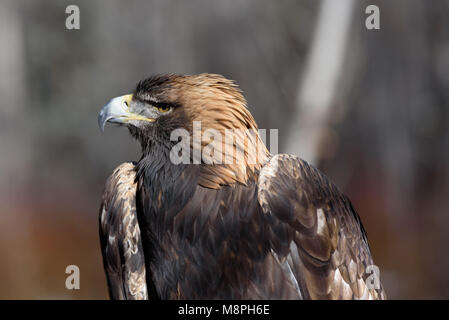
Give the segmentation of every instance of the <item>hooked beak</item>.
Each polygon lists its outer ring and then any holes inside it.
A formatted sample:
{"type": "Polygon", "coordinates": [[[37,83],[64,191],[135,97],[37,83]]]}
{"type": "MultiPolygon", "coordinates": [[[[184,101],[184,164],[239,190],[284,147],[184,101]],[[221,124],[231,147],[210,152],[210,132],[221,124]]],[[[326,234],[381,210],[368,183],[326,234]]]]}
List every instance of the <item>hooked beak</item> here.
{"type": "Polygon", "coordinates": [[[127,124],[131,121],[143,121],[154,122],[155,119],[145,117],[137,113],[131,112],[131,107],[133,95],[130,94],[118,97],[117,97],[110,100],[101,110],[98,117],[98,125],[103,132],[106,122],[116,123],[123,124],[127,124]]]}

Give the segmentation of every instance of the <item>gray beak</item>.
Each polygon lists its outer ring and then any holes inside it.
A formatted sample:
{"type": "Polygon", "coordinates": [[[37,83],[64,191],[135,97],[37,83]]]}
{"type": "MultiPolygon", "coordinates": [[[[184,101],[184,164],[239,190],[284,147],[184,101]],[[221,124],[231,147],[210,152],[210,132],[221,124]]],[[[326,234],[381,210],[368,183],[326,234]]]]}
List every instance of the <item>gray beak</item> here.
{"type": "Polygon", "coordinates": [[[107,103],[101,110],[98,116],[98,124],[101,130],[104,131],[104,127],[107,122],[123,124],[127,124],[131,121],[135,120],[154,122],[155,119],[145,117],[141,115],[134,113],[130,111],[130,107],[132,102],[133,95],[131,94],[126,95],[114,98],[107,103]]]}

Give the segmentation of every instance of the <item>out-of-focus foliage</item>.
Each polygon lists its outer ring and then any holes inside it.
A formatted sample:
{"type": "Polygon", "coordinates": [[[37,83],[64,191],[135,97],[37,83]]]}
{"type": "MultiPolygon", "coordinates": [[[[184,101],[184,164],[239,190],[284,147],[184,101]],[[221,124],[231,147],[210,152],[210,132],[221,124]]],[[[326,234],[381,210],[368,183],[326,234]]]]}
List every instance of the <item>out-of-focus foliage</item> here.
{"type": "MultiPolygon", "coordinates": [[[[115,0],[87,1],[3,0],[0,4],[0,136],[1,155],[0,160],[0,298],[107,298],[106,284],[103,272],[97,232],[98,205],[106,178],[120,162],[138,159],[139,149],[126,130],[107,127],[104,135],[97,128],[97,112],[109,98],[130,92],[138,80],[154,73],[219,73],[236,80],[244,91],[250,108],[261,128],[279,128],[279,152],[283,152],[295,110],[297,93],[319,12],[320,1],[275,1],[265,0],[215,1],[121,1],[115,0]],[[65,288],[65,267],[72,264],[79,265],[81,272],[81,290],[71,292],[65,288]],[[70,4],[78,5],[81,12],[81,30],[65,29],[65,7],[70,4]]],[[[365,28],[365,7],[373,1],[355,1],[346,53],[325,135],[320,146],[318,166],[350,197],[363,220],[381,277],[390,298],[449,298],[449,259],[445,248],[449,238],[449,133],[447,129],[449,114],[449,2],[442,0],[428,2],[421,0],[374,1],[381,9],[381,30],[369,31],[365,28]]]]}

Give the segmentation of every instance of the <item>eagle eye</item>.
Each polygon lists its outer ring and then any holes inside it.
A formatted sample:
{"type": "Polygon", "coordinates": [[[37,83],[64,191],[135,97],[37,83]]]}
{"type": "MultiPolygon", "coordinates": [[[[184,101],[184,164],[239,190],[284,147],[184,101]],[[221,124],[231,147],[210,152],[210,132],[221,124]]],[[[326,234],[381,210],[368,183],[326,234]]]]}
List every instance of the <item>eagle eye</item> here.
{"type": "Polygon", "coordinates": [[[172,108],[171,106],[167,105],[163,104],[165,105],[161,105],[154,107],[161,113],[165,113],[171,110],[172,108]]]}

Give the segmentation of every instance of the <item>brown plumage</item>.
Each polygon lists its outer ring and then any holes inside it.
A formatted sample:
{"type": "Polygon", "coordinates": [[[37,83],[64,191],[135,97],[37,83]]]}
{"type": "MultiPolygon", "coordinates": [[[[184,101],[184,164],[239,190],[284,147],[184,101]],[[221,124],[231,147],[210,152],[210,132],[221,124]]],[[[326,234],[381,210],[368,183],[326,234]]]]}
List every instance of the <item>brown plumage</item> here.
{"type": "Polygon", "coordinates": [[[382,299],[386,297],[381,285],[370,287],[372,259],[366,236],[358,216],[350,202],[324,175],[301,159],[288,155],[270,155],[257,133],[257,126],[240,91],[233,82],[218,75],[202,74],[193,76],[167,75],[151,77],[139,83],[133,95],[113,100],[101,110],[99,121],[101,128],[106,121],[119,123],[128,127],[131,133],[142,144],[142,158],[135,163],[126,163],[117,168],[107,182],[100,217],[100,231],[103,257],[111,298],[123,299],[382,299]],[[203,136],[210,128],[223,134],[229,129],[237,132],[236,140],[228,141],[204,138],[189,144],[190,163],[174,164],[169,153],[178,142],[170,139],[172,131],[183,127],[192,137],[195,121],[200,121],[203,136]],[[209,159],[194,159],[195,151],[209,147],[213,148],[213,157],[209,159]],[[228,155],[228,150],[233,150],[231,164],[218,161],[228,155]],[[249,136],[244,136],[245,130],[250,132],[249,136]]]}
{"type": "Polygon", "coordinates": [[[137,186],[135,180],[134,163],[124,163],[116,168],[106,184],[106,189],[100,210],[100,238],[103,255],[103,259],[105,270],[108,275],[108,285],[110,289],[110,294],[112,299],[148,299],[147,289],[145,275],[145,268],[143,256],[142,242],[140,236],[140,231],[137,220],[135,198],[137,186]]]}

